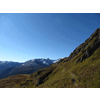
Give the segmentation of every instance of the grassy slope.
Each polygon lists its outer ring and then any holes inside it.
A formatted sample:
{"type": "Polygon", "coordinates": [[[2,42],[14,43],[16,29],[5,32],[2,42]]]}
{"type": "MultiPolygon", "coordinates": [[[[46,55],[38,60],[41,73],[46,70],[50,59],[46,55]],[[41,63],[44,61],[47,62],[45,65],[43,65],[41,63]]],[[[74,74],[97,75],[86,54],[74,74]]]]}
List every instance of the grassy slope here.
{"type": "Polygon", "coordinates": [[[39,86],[39,87],[84,87],[82,88],[87,87],[100,87],[100,47],[91,57],[80,63],[76,64],[76,58],[78,57],[74,57],[71,61],[65,63],[61,63],[63,64],[59,66],[55,71],[58,69],[58,70],[53,76],[53,72],[49,77],[49,78],[46,82],[39,86]],[[72,80],[73,79],[77,80],[76,81],[77,86],[75,86],[75,85],[72,80]]]}
{"type": "MultiPolygon", "coordinates": [[[[96,36],[92,38],[90,42],[88,38],[84,43],[80,45],[81,51],[70,60],[68,62],[69,57],[75,53],[76,52],[71,53],[71,54],[68,58],[62,59],[62,60],[58,62],[60,63],[52,64],[50,67],[42,69],[30,75],[19,75],[9,77],[5,79],[0,80],[0,87],[15,87],[32,88],[36,87],[39,88],[79,88],[92,88],[94,87],[99,88],[100,86],[100,47],[88,58],[84,60],[81,62],[76,63],[77,60],[84,55],[86,50],[94,43],[97,38],[97,36],[96,36]],[[87,45],[87,46],[83,48],[81,47],[85,45],[87,45]]],[[[100,34],[100,31],[99,32],[100,34]]]]}
{"type": "Polygon", "coordinates": [[[18,85],[16,84],[21,84],[19,83],[26,81],[29,76],[30,78],[30,75],[22,74],[24,75],[19,75],[11,76],[7,78],[3,79],[0,80],[0,88],[14,88],[18,85]]]}
{"type": "Polygon", "coordinates": [[[30,88],[30,87],[34,88],[32,87],[47,88],[75,88],[80,87],[78,88],[83,88],[88,87],[86,88],[100,87],[100,46],[93,54],[91,57],[82,62],[80,62],[77,64],[76,65],[76,61],[81,53],[73,58],[73,59],[67,62],[63,62],[67,59],[64,59],[61,63],[57,64],[54,64],[50,66],[50,68],[47,68],[45,72],[44,70],[40,75],[37,75],[37,77],[34,77],[38,72],[31,74],[28,79],[25,81],[17,85],[16,87],[23,87],[30,88]],[[48,71],[50,71],[51,67],[52,68],[54,68],[50,74],[46,77],[45,77],[44,81],[45,79],[46,81],[38,86],[36,86],[36,84],[39,78],[48,71]],[[76,81],[74,82],[71,80],[75,79],[76,81]],[[30,81],[26,82],[28,81],[27,80],[32,80],[30,81]],[[22,86],[20,84],[24,84],[22,86]]]}

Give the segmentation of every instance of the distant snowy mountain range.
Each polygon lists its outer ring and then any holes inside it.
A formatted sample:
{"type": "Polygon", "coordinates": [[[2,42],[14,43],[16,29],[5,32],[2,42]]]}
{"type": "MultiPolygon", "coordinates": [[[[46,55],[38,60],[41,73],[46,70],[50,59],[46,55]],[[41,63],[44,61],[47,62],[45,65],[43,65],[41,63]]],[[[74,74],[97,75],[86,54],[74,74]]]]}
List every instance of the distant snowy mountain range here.
{"type": "Polygon", "coordinates": [[[10,61],[0,61],[0,70],[2,70],[6,68],[18,66],[21,66],[23,63],[14,62],[10,61]]]}
{"type": "Polygon", "coordinates": [[[30,74],[37,71],[38,70],[49,66],[54,63],[55,63],[61,59],[53,60],[52,60],[48,58],[46,59],[42,58],[40,59],[35,59],[29,60],[23,63],[8,61],[0,61],[0,79],[5,78],[12,75],[23,74],[30,74]]]}

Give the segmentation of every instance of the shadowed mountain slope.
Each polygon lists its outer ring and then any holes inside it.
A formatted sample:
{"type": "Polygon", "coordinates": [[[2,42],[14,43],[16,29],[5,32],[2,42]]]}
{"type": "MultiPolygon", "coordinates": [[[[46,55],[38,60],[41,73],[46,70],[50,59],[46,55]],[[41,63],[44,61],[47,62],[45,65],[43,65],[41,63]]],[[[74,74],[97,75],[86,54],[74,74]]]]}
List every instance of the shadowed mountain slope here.
{"type": "Polygon", "coordinates": [[[9,61],[0,61],[0,71],[7,68],[12,67],[20,66],[24,63],[15,62],[9,61]]]}

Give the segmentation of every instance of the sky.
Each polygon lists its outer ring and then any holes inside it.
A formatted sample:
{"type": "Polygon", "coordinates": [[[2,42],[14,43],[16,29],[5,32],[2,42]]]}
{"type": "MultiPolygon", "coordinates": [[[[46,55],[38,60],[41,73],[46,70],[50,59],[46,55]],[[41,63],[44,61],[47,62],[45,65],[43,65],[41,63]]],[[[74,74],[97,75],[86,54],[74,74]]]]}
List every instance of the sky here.
{"type": "Polygon", "coordinates": [[[75,48],[85,41],[86,39],[90,37],[91,34],[99,27],[100,27],[100,14],[94,13],[0,13],[0,61],[12,61],[23,62],[32,59],[39,58],[43,58],[58,59],[63,57],[67,57],[69,56],[71,52],[73,52],[75,48]]]}

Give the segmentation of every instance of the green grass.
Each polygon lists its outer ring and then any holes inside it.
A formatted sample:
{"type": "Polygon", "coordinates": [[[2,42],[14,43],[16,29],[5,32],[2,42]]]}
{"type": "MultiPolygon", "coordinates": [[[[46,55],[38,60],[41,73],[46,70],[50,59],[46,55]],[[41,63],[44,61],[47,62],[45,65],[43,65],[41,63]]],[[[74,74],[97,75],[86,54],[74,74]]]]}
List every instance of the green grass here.
{"type": "Polygon", "coordinates": [[[28,75],[22,74],[24,75],[19,75],[11,76],[7,78],[3,79],[0,80],[0,88],[15,88],[16,86],[17,85],[24,81],[28,78],[29,75],[28,75]]]}
{"type": "Polygon", "coordinates": [[[81,52],[76,56],[74,58],[67,62],[63,62],[67,60],[65,58],[61,63],[57,64],[54,64],[47,68],[43,69],[43,71],[39,70],[39,71],[30,75],[17,75],[13,76],[0,80],[0,87],[10,87],[25,88],[78,88],[99,88],[100,86],[100,48],[98,48],[93,54],[92,56],[82,62],[80,62],[76,64],[76,60],[81,56],[82,56],[82,54],[81,52]],[[36,86],[38,79],[48,72],[51,71],[52,71],[48,76],[44,78],[44,82],[38,86],[36,86]],[[74,85],[76,84],[72,82],[72,79],[75,79],[76,81],[77,87],[74,85]],[[72,73],[74,76],[74,77],[71,75],[72,73]],[[38,75],[35,77],[33,76],[38,75]]]}

